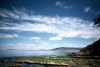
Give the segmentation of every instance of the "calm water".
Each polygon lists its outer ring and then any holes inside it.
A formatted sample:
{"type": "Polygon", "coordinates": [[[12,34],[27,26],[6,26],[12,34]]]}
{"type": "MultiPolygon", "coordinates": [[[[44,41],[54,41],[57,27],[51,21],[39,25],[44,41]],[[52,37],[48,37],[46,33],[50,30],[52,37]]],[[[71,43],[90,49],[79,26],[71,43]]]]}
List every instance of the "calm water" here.
{"type": "Polygon", "coordinates": [[[78,52],[80,50],[73,50],[69,49],[71,50],[47,50],[49,51],[41,50],[0,50],[0,57],[27,57],[40,56],[65,56],[67,52],[78,52]]]}
{"type": "MultiPolygon", "coordinates": [[[[68,50],[48,50],[50,51],[41,50],[43,51],[39,50],[0,50],[0,58],[11,57],[34,57],[37,56],[35,57],[40,56],[64,56],[67,54],[65,53],[72,52],[77,52],[80,50],[73,50],[75,49],[71,50],[72,49],[68,50]]],[[[21,67],[47,67],[45,66],[41,65],[35,66],[37,65],[32,65],[22,64],[21,67]]],[[[0,67],[2,67],[2,65],[9,64],[14,64],[16,63],[6,62],[0,62],[0,67]]]]}

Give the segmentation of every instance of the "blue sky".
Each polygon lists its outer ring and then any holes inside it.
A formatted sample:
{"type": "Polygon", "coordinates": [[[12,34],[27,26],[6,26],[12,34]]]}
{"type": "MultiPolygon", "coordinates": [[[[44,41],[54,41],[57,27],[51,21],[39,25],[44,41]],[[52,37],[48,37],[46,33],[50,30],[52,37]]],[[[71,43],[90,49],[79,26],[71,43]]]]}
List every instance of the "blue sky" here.
{"type": "Polygon", "coordinates": [[[98,0],[1,0],[0,5],[0,49],[18,49],[33,50],[46,49],[50,49],[58,47],[84,47],[92,43],[100,38],[100,27],[97,27],[99,28],[93,26],[93,19],[99,16],[100,16],[100,1],[98,0]]]}

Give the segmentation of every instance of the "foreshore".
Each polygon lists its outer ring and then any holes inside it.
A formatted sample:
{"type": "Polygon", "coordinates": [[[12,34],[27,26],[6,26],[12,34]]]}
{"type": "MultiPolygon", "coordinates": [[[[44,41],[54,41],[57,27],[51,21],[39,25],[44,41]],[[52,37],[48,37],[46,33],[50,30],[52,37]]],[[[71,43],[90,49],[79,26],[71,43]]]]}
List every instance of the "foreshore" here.
{"type": "MultiPolygon", "coordinates": [[[[100,59],[90,59],[92,58],[89,59],[76,56],[71,56],[71,54],[70,52],[70,56],[65,56],[67,57],[61,56],[56,56],[46,57],[42,57],[28,58],[22,58],[8,59],[7,58],[0,61],[0,62],[4,63],[3,62],[5,63],[6,62],[16,63],[14,64],[9,64],[11,65],[7,64],[6,65],[6,67],[9,67],[10,66],[11,67],[15,66],[13,67],[18,67],[16,66],[21,67],[21,65],[25,64],[30,65],[31,65],[35,66],[33,65],[38,66],[42,67],[40,66],[47,67],[100,67],[100,59]]],[[[3,66],[1,67],[5,67],[5,65],[3,66]]]]}
{"type": "Polygon", "coordinates": [[[65,61],[63,57],[59,56],[61,57],[56,57],[52,56],[54,57],[43,57],[39,58],[41,57],[35,58],[21,58],[17,59],[19,58],[10,60],[9,59],[5,59],[0,62],[10,62],[20,64],[34,65],[41,65],[51,67],[68,67],[68,65],[65,61]]]}

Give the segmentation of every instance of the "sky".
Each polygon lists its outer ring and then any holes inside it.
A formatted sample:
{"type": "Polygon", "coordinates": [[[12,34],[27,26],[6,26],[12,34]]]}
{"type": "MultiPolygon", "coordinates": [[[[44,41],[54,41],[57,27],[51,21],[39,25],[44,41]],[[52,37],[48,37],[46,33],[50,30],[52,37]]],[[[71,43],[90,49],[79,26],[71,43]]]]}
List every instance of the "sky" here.
{"type": "Polygon", "coordinates": [[[93,21],[93,19],[99,16],[100,16],[100,0],[0,0],[0,49],[16,49],[31,50],[35,50],[46,49],[46,50],[55,48],[60,47],[85,47],[90,44],[91,44],[100,38],[100,27],[98,27],[94,26],[93,21]]]}

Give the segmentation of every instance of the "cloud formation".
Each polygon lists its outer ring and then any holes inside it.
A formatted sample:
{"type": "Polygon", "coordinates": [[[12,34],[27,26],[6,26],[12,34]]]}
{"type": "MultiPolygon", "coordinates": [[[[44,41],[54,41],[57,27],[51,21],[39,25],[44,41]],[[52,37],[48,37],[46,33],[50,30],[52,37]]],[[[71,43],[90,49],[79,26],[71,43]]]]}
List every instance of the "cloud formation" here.
{"type": "Polygon", "coordinates": [[[86,13],[90,11],[91,9],[91,7],[87,7],[84,9],[84,13],[85,11],[86,13]]]}
{"type": "Polygon", "coordinates": [[[20,36],[17,34],[6,34],[0,33],[0,38],[18,38],[20,36]]]}
{"type": "Polygon", "coordinates": [[[64,3],[57,1],[56,4],[56,6],[62,7],[64,4],[64,3]]]}
{"type": "Polygon", "coordinates": [[[26,37],[28,38],[22,37],[22,39],[31,40],[36,41],[40,41],[40,37],[26,37]]]}
{"type": "MultiPolygon", "coordinates": [[[[64,17],[56,16],[53,17],[40,15],[36,15],[30,14],[26,12],[23,10],[13,9],[15,10],[11,11],[4,9],[3,11],[2,9],[2,13],[0,10],[0,16],[4,18],[9,19],[9,18],[15,20],[13,19],[18,20],[21,22],[19,23],[13,23],[14,21],[9,22],[5,21],[7,22],[4,21],[0,22],[1,24],[0,29],[5,30],[23,31],[35,32],[40,33],[48,33],[53,35],[55,35],[48,39],[51,40],[61,40],[63,38],[73,38],[75,37],[87,39],[94,38],[99,38],[100,36],[100,27],[97,27],[99,28],[93,26],[93,23],[87,20],[84,20],[80,18],[74,17],[66,17],[68,16],[64,17]],[[27,22],[24,20],[28,20],[27,22]]],[[[29,12],[31,12],[30,10],[29,12]]]]}
{"type": "Polygon", "coordinates": [[[63,2],[57,1],[56,4],[57,7],[60,7],[68,9],[68,8],[72,8],[72,6],[68,5],[67,5],[63,2]]]}
{"type": "Polygon", "coordinates": [[[42,44],[41,45],[37,44],[29,43],[31,44],[21,43],[11,43],[4,45],[0,45],[0,49],[15,49],[28,50],[38,50],[43,49],[48,50],[53,48],[57,48],[59,46],[52,44],[54,45],[49,44],[46,42],[42,42],[42,44]]]}
{"type": "Polygon", "coordinates": [[[30,39],[32,40],[39,41],[40,39],[40,37],[31,37],[30,39]]]}

